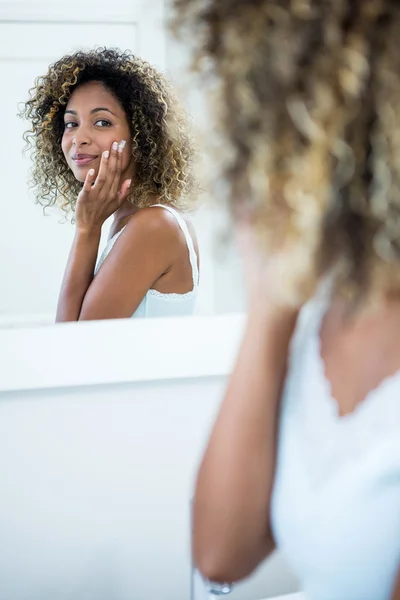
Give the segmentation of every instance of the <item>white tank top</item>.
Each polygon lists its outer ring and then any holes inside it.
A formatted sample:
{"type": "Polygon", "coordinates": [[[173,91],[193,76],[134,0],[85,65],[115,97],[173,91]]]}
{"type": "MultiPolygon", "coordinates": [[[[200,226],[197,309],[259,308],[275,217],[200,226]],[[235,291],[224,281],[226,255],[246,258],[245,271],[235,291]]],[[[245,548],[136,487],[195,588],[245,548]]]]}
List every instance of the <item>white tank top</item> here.
{"type": "Polygon", "coordinates": [[[322,286],[319,294],[302,310],[291,346],[288,373],[282,403],[276,474],[271,514],[272,526],[277,544],[300,579],[307,600],[389,600],[400,562],[400,371],[385,380],[350,414],[341,418],[326,377],[320,351],[320,326],[330,301],[329,287],[322,286]]]}
{"type": "MultiPolygon", "coordinates": [[[[193,286],[192,290],[186,293],[162,293],[153,289],[149,289],[142,301],[131,318],[187,316],[194,313],[198,287],[199,275],[197,261],[197,257],[192,239],[185,221],[174,208],[160,204],[153,205],[154,206],[162,207],[169,211],[176,219],[185,237],[188,249],[188,255],[192,271],[192,276],[193,286]]],[[[100,267],[112,249],[116,241],[126,226],[109,240],[100,257],[96,266],[94,275],[96,275],[100,267]]]]}

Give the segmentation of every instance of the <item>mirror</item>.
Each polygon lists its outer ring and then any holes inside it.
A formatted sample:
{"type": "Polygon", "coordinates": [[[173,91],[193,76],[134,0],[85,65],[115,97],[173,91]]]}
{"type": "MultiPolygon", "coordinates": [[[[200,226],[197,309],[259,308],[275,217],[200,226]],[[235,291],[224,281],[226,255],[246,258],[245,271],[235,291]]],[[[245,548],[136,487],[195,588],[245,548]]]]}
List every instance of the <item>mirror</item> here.
{"type": "MultiPolygon", "coordinates": [[[[93,2],[80,3],[76,0],[67,4],[55,4],[45,0],[33,6],[21,0],[10,3],[0,2],[0,66],[2,81],[6,82],[0,100],[4,136],[0,152],[2,183],[1,208],[2,224],[0,274],[3,292],[0,298],[0,327],[54,323],[59,292],[74,234],[75,226],[65,219],[58,208],[49,208],[45,216],[28,185],[28,172],[31,166],[30,154],[22,154],[24,143],[22,136],[29,127],[29,123],[17,117],[19,106],[28,99],[28,92],[37,77],[46,73],[49,65],[63,56],[79,49],[92,49],[99,46],[127,49],[147,61],[171,79],[185,108],[191,115],[196,131],[206,125],[204,100],[199,89],[180,85],[185,64],[185,52],[173,38],[165,24],[168,13],[168,3],[161,0],[122,0],[117,3],[93,2]]],[[[219,237],[224,225],[224,216],[211,209],[206,198],[202,198],[199,207],[191,217],[198,237],[201,259],[201,276],[195,314],[210,314],[241,311],[243,307],[243,299],[236,258],[231,248],[221,255],[219,237]]],[[[99,255],[106,245],[112,218],[103,227],[99,249],[99,255]]]]}

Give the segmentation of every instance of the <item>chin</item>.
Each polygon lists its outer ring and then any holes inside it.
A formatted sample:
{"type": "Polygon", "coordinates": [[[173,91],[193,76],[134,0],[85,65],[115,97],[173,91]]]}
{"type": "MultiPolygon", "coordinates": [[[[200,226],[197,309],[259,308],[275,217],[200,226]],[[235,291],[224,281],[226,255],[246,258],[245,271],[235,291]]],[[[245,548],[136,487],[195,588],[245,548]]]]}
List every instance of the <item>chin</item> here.
{"type": "Polygon", "coordinates": [[[74,168],[73,173],[77,181],[84,183],[88,172],[92,167],[86,166],[88,167],[74,168]]]}

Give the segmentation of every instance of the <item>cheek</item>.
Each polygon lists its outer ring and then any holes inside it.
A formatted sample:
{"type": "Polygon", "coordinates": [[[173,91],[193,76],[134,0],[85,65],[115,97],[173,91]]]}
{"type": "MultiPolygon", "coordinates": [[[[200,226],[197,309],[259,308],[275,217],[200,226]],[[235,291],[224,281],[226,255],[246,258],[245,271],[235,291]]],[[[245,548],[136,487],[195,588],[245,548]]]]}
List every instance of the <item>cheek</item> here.
{"type": "Polygon", "coordinates": [[[132,143],[129,141],[126,146],[124,153],[123,168],[127,168],[129,166],[133,159],[132,154],[132,143]]]}
{"type": "Polygon", "coordinates": [[[116,141],[119,142],[119,136],[116,136],[115,132],[107,132],[107,134],[100,135],[93,139],[94,145],[98,152],[101,157],[105,151],[111,152],[112,148],[112,144],[116,141]]]}
{"type": "Polygon", "coordinates": [[[61,145],[62,151],[66,160],[68,160],[68,153],[70,146],[67,136],[63,135],[61,142],[61,145]]]}
{"type": "Polygon", "coordinates": [[[109,134],[109,133],[105,135],[104,133],[101,135],[96,136],[96,139],[93,135],[93,140],[100,153],[101,154],[106,151],[111,151],[111,148],[112,144],[115,140],[115,135],[109,134]]]}

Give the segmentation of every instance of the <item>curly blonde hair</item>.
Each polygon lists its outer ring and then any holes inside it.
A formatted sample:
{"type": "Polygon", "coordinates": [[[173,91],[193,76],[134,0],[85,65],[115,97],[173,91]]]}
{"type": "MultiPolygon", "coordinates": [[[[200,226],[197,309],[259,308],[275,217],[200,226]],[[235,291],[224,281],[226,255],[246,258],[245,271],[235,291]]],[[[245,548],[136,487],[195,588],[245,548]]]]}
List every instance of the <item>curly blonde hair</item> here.
{"type": "Polygon", "coordinates": [[[160,202],[184,209],[190,207],[195,186],[192,170],[194,147],[190,133],[189,123],[168,81],[147,62],[129,53],[116,49],[98,48],[91,51],[81,51],[65,56],[49,67],[47,74],[36,79],[35,85],[30,91],[30,97],[20,114],[32,123],[32,128],[23,135],[28,149],[32,149],[33,168],[32,173],[32,184],[38,202],[45,207],[58,204],[68,213],[74,210],[76,199],[82,186],[76,179],[66,163],[61,146],[64,127],[63,119],[67,103],[74,89],[90,81],[100,81],[118,100],[126,113],[132,136],[132,150],[136,165],[136,177],[130,200],[141,209],[153,203],[152,196],[156,195],[160,202]]]}
{"type": "Polygon", "coordinates": [[[189,32],[198,69],[213,76],[219,87],[219,127],[229,152],[223,171],[229,185],[229,200],[233,209],[250,198],[257,225],[269,250],[277,247],[284,239],[292,249],[285,286],[301,272],[306,276],[302,296],[309,296],[322,276],[333,272],[336,289],[359,302],[373,295],[400,294],[400,3],[395,0],[174,0],[177,25],[182,33],[189,32]]]}

